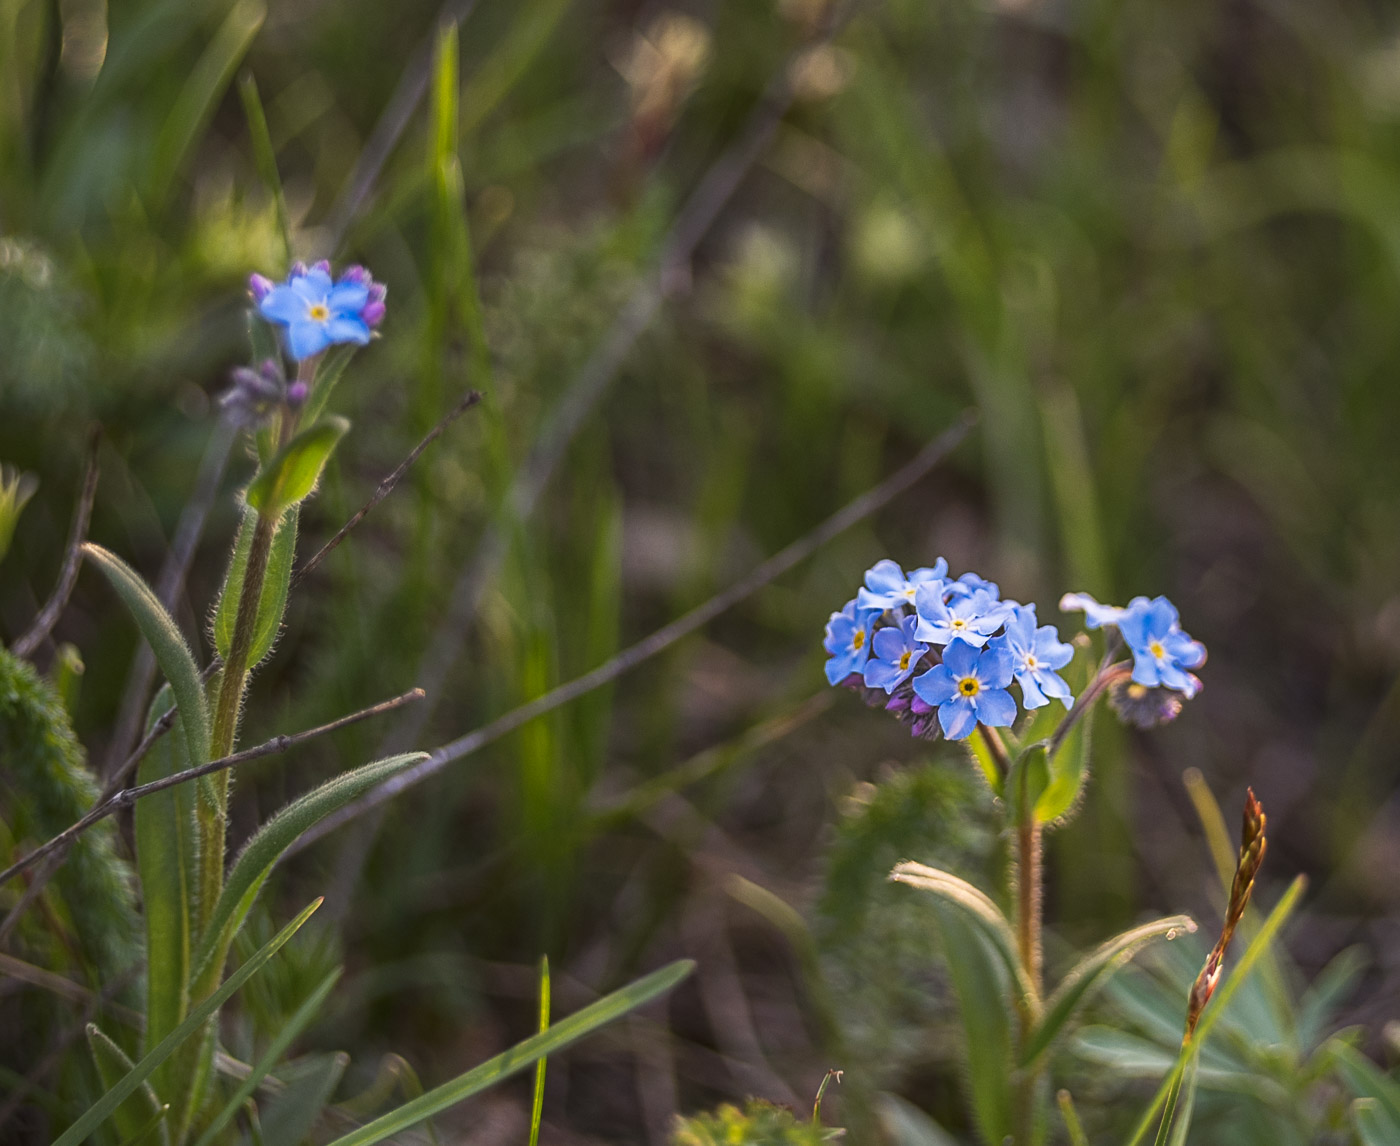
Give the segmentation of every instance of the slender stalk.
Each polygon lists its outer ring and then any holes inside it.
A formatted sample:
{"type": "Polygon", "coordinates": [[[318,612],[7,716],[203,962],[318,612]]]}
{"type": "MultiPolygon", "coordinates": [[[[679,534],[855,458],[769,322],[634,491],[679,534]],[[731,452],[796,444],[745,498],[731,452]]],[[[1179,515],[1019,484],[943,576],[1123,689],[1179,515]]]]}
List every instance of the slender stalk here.
{"type": "MultiPolygon", "coordinates": [[[[1015,779],[1020,786],[1019,797],[1016,801],[1017,813],[1014,873],[1016,899],[1018,956],[1027,977],[1038,995],[1043,990],[1042,960],[1043,894],[1042,828],[1026,789],[1026,770],[1023,762],[1015,779]]],[[[1028,1146],[1032,1142],[1035,1111],[1035,1097],[1041,1066],[1037,1064],[1020,1071],[1015,1083],[1014,1140],[1017,1146],[1028,1146]]],[[[1022,1013],[1020,1037],[1023,1047],[1033,1034],[1033,1018],[1022,1013]]],[[[999,737],[987,729],[987,741],[995,741],[1005,753],[999,737]]]]}
{"type": "MultiPolygon", "coordinates": [[[[242,587],[230,649],[220,679],[211,740],[211,755],[216,759],[230,755],[234,743],[247,675],[248,663],[276,522],[261,514],[255,527],[242,587]]],[[[201,930],[206,923],[223,889],[226,815],[229,772],[223,769],[209,777],[215,806],[206,799],[197,800],[200,841],[198,913],[201,930]]]]}

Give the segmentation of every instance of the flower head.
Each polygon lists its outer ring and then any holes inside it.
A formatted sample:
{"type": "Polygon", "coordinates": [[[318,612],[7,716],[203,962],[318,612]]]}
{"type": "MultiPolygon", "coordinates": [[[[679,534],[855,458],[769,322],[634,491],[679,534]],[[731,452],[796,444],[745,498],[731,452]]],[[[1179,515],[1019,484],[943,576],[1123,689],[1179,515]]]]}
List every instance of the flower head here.
{"type": "Polygon", "coordinates": [[[928,646],[917,641],[914,636],[917,620],[914,616],[906,616],[895,626],[888,626],[875,631],[872,643],[872,656],[865,666],[864,677],[867,687],[882,688],[889,694],[916,670],[928,646]]]}
{"type": "Polygon", "coordinates": [[[1167,598],[1160,596],[1150,601],[1137,598],[1118,620],[1118,627],[1134,656],[1132,681],[1150,688],[1162,686],[1179,691],[1189,699],[1201,688],[1200,681],[1186,670],[1198,668],[1206,659],[1206,647],[1180,629],[1177,610],[1167,598]]]}
{"type": "Polygon", "coordinates": [[[1150,688],[1129,679],[1120,679],[1110,687],[1108,702],[1123,722],[1145,730],[1175,719],[1181,711],[1182,701],[1179,694],[1167,688],[1150,688]]]}
{"type": "Polygon", "coordinates": [[[965,739],[979,723],[1002,727],[1012,725],[1018,708],[1007,688],[1013,676],[1011,658],[1004,648],[996,647],[979,649],[961,638],[955,638],[945,648],[942,663],[913,680],[914,692],[927,704],[937,708],[940,725],[947,739],[965,739]]]}
{"type": "Polygon", "coordinates": [[[379,295],[377,311],[373,310],[367,271],[354,267],[336,283],[332,281],[328,262],[322,260],[308,269],[295,264],[286,283],[273,285],[258,299],[261,283],[249,283],[259,311],[265,319],[286,327],[288,352],[298,361],[311,357],[335,343],[367,344],[371,338],[371,327],[383,317],[383,295],[379,295]]]}
{"type": "Polygon", "coordinates": [[[919,622],[917,633],[919,639],[934,644],[945,645],[959,637],[974,647],[981,647],[1005,622],[1015,604],[999,601],[983,588],[945,602],[941,583],[920,586],[916,594],[916,609],[919,622]]]}
{"type": "Polygon", "coordinates": [[[219,403],[234,424],[244,427],[254,426],[268,418],[287,398],[287,386],[280,367],[276,361],[269,359],[260,364],[256,370],[240,366],[232,371],[230,388],[220,396],[219,403]]]}
{"type": "Polygon", "coordinates": [[[884,559],[868,570],[865,576],[865,586],[858,591],[857,601],[860,607],[884,610],[904,605],[913,606],[917,590],[922,585],[937,584],[940,589],[948,568],[945,560],[940,557],[933,567],[924,567],[914,570],[906,577],[901,567],[894,560],[884,559]]]}
{"type": "Polygon", "coordinates": [[[1037,627],[1035,605],[1013,606],[1003,635],[992,640],[993,646],[1003,648],[1011,659],[1013,673],[1021,689],[1024,706],[1029,709],[1039,708],[1048,704],[1051,697],[1058,699],[1068,708],[1075,702],[1070,687],[1055,670],[1065,667],[1073,657],[1073,647],[1059,640],[1056,628],[1050,625],[1037,627]]]}
{"type": "Polygon", "coordinates": [[[852,674],[861,674],[870,653],[871,637],[874,623],[879,614],[878,610],[857,608],[857,601],[852,600],[839,612],[831,614],[826,629],[824,647],[831,656],[826,663],[826,675],[830,684],[836,685],[852,674]]]}

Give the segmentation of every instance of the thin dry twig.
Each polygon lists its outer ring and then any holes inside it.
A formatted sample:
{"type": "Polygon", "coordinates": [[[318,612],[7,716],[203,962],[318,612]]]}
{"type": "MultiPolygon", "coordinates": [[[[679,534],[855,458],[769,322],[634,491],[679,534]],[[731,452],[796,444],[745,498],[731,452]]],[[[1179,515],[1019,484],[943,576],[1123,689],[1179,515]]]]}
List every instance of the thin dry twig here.
{"type": "Polygon", "coordinates": [[[59,578],[51,596],[36,616],[29,629],[13,643],[10,650],[19,658],[29,658],[49,636],[66,606],[76,582],[81,564],[81,548],[87,537],[99,477],[98,454],[100,431],[94,430],[90,438],[85,476],[59,578]]]}
{"type": "Polygon", "coordinates": [[[46,856],[70,845],[81,834],[97,823],[149,795],[252,760],[283,752],[308,740],[331,733],[347,726],[396,709],[425,695],[422,689],[415,688],[398,696],[300,733],[278,735],[259,745],[147,783],[124,789],[98,804],[78,821],[41,845],[0,873],[0,885],[27,870],[46,856]]]}
{"type": "Polygon", "coordinates": [[[305,563],[293,575],[291,587],[295,587],[319,565],[372,510],[390,494],[421,455],[460,416],[482,400],[482,393],[472,390],[467,393],[429,432],[409,453],[397,467],[382,480],[369,500],[305,563]]]}
{"type": "Polygon", "coordinates": [[[427,759],[409,768],[321,821],[293,844],[287,854],[296,853],[345,824],[442,770],[447,764],[471,754],[529,722],[617,678],[676,643],[806,559],[833,538],[884,506],[919,480],[960,443],[976,422],[976,412],[969,410],[911,460],[884,481],[853,500],[810,532],[757,566],[747,577],[616,655],[607,662],[435,750],[427,759]]]}

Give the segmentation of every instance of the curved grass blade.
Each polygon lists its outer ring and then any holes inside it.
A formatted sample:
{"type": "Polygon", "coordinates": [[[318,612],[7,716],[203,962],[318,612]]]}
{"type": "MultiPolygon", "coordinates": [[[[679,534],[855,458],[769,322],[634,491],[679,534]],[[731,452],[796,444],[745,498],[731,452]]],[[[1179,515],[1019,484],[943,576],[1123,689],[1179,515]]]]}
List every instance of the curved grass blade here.
{"type": "Polygon", "coordinates": [[[192,767],[209,761],[210,729],[208,707],[199,669],[178,627],[150,588],[124,561],[106,549],[91,543],[84,543],[83,552],[105,575],[134,618],[172,689],[180,715],[192,767]]]}
{"type": "Polygon", "coordinates": [[[472,1096],[532,1064],[545,1055],[553,1054],[587,1034],[673,988],[693,971],[694,961],[681,959],[599,1000],[545,1031],[530,1038],[451,1081],[433,1089],[417,1099],[332,1142],[329,1146],[370,1146],[404,1130],[472,1096]]]}
{"type": "MultiPolygon", "coordinates": [[[[529,1142],[529,1146],[537,1146],[542,1115],[547,1061],[547,1057],[541,1056],[536,1064],[529,1142]]],[[[540,974],[539,1032],[543,1034],[549,1029],[551,994],[549,962],[547,956],[541,959],[540,974]]]]}
{"type": "Polygon", "coordinates": [[[52,1146],[77,1146],[88,1138],[151,1074],[159,1065],[176,1052],[189,1037],[202,1029],[209,1018],[251,978],[260,971],[267,962],[300,928],[323,902],[319,897],[232,974],[215,992],[193,1009],[183,1022],[146,1055],[114,1086],[76,1120],[55,1142],[52,1146]]]}
{"type": "Polygon", "coordinates": [[[1021,1051],[1018,1065],[1026,1067],[1048,1048],[1070,1019],[1104,981],[1134,957],[1145,946],[1158,938],[1170,938],[1181,932],[1194,932],[1197,926],[1188,916],[1176,915],[1139,926],[1110,939],[1074,966],[1046,1001],[1044,1015],[1021,1051]]]}
{"type": "Polygon", "coordinates": [[[1297,904],[1306,886],[1306,876],[1298,875],[1247,947],[1238,964],[1205,1010],[1191,1041],[1183,1047],[1176,1061],[1125,1145],[1138,1146],[1144,1139],[1171,1092],[1176,1091],[1187,1063],[1197,1055],[1232,997],[1247,980],[1256,963],[1263,957],[1297,904]]]}
{"type": "Polygon", "coordinates": [[[262,886],[281,854],[304,832],[321,819],[397,773],[426,758],[425,753],[408,753],[368,764],[335,777],[279,810],[248,842],[231,869],[201,939],[192,964],[193,998],[203,995],[216,982],[232,940],[243,923],[262,886]]]}
{"type": "Polygon", "coordinates": [[[911,861],[903,861],[895,866],[889,878],[930,892],[956,906],[975,922],[979,931],[990,943],[1004,965],[1013,984],[1020,995],[1019,1006],[1027,1006],[1032,1010],[1038,1009],[1039,1002],[1037,994],[1017,956],[1015,936],[1008,921],[993,901],[973,885],[947,872],[911,861]]]}
{"type": "Polygon", "coordinates": [[[340,977],[342,969],[338,967],[324,978],[281,1028],[264,1053],[225,1105],[208,1125],[194,1146],[211,1146],[225,1126],[231,1121],[246,1100],[250,1098],[292,1043],[316,1016],[340,977]]]}

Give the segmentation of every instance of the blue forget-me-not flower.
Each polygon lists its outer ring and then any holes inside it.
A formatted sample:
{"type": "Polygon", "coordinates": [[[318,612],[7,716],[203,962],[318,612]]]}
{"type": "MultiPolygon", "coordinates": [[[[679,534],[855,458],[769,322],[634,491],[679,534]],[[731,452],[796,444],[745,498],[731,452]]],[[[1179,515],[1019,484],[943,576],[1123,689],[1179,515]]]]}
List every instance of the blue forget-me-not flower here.
{"type": "Polygon", "coordinates": [[[915,600],[918,619],[917,638],[932,644],[945,645],[955,638],[961,638],[974,647],[981,647],[1005,622],[1013,605],[999,601],[983,588],[945,603],[941,584],[919,586],[915,600]]]}
{"type": "Polygon", "coordinates": [[[862,671],[870,654],[872,630],[880,609],[860,609],[854,599],[846,604],[842,611],[832,614],[827,624],[824,647],[831,656],[826,663],[826,675],[830,684],[836,685],[852,674],[862,671]]]}
{"type": "Polygon", "coordinates": [[[940,726],[948,739],[955,740],[967,738],[979,723],[1005,728],[1014,722],[1017,710],[1016,702],[1007,689],[1013,675],[1011,657],[1004,648],[992,646],[980,650],[961,638],[955,638],[944,649],[942,662],[913,681],[914,692],[926,703],[937,708],[940,726]]]}
{"type": "Polygon", "coordinates": [[[906,577],[900,565],[889,559],[882,559],[865,574],[865,586],[858,591],[857,604],[862,608],[890,609],[903,605],[914,606],[916,593],[920,585],[937,584],[941,590],[943,580],[948,570],[947,561],[940,557],[934,567],[925,567],[914,570],[906,577]]]}
{"type": "Polygon", "coordinates": [[[1136,599],[1118,620],[1118,627],[1134,656],[1133,682],[1150,688],[1164,686],[1180,692],[1189,698],[1199,692],[1200,682],[1186,670],[1199,667],[1206,659],[1206,647],[1180,629],[1177,609],[1166,597],[1160,596],[1148,602],[1145,598],[1136,599]]]}
{"type": "Polygon", "coordinates": [[[915,639],[917,617],[905,616],[897,626],[888,626],[874,632],[872,658],[865,664],[864,679],[867,687],[882,688],[888,693],[915,671],[928,646],[915,639]]]}
{"type": "Polygon", "coordinates": [[[265,319],[285,327],[287,347],[291,357],[299,361],[311,357],[336,343],[367,344],[371,339],[371,327],[383,315],[383,295],[379,294],[377,307],[372,305],[371,284],[362,268],[353,268],[337,282],[332,281],[328,262],[321,261],[308,269],[298,265],[293,267],[286,283],[271,285],[259,275],[250,280],[250,287],[259,312],[265,319]]]}
{"type": "Polygon", "coordinates": [[[1073,646],[1059,641],[1057,629],[1053,625],[1037,626],[1035,604],[1013,607],[1005,626],[1005,633],[991,641],[993,647],[1004,648],[1011,660],[1013,673],[1021,688],[1024,707],[1034,709],[1047,705],[1052,697],[1061,700],[1066,708],[1072,706],[1074,697],[1068,684],[1055,670],[1065,667],[1074,656],[1073,646]]]}

